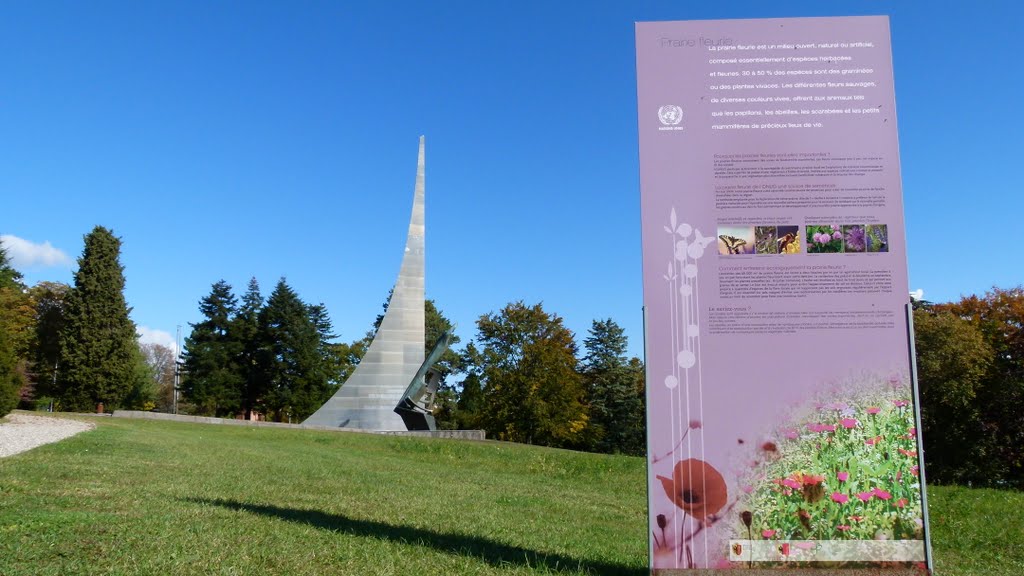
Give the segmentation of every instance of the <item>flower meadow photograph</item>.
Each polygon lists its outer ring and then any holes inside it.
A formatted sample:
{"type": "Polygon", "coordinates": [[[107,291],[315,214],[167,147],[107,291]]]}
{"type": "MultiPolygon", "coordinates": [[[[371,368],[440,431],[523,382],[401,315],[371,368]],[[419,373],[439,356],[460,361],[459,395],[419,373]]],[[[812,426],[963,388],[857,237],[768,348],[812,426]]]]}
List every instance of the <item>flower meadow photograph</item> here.
{"type": "Polygon", "coordinates": [[[779,226],[777,229],[777,235],[778,253],[785,255],[800,254],[802,247],[801,238],[799,230],[799,226],[779,226]]]}
{"type": "Polygon", "coordinates": [[[865,227],[867,240],[867,251],[874,253],[889,252],[888,241],[887,225],[881,224],[879,225],[868,225],[865,227]]]}
{"type": "Polygon", "coordinates": [[[720,255],[751,255],[755,253],[755,227],[718,227],[718,250],[720,255]]]}
{"type": "Polygon", "coordinates": [[[843,233],[839,225],[813,225],[806,228],[807,249],[808,254],[833,253],[839,253],[843,251],[843,233]]]}
{"type": "Polygon", "coordinates": [[[779,246],[776,226],[757,226],[755,229],[755,254],[779,254],[779,246]]]}
{"type": "Polygon", "coordinates": [[[750,448],[750,471],[741,480],[740,495],[733,521],[734,537],[742,540],[815,541],[899,541],[924,539],[916,424],[908,387],[903,376],[894,375],[886,378],[875,378],[868,390],[860,392],[854,389],[814,403],[796,417],[750,448]]]}
{"type": "Polygon", "coordinates": [[[855,225],[846,225],[842,226],[842,235],[844,252],[851,253],[858,253],[865,252],[867,248],[867,242],[864,225],[857,224],[855,225]]]}

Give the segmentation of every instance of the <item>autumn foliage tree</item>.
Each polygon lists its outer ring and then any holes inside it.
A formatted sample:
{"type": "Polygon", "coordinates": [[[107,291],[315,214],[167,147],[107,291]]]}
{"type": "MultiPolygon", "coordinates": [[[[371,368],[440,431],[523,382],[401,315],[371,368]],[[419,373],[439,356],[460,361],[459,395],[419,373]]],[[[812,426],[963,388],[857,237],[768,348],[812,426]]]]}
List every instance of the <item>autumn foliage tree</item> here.
{"type": "MultiPolygon", "coordinates": [[[[977,445],[978,471],[973,479],[976,483],[1024,486],[1024,419],[1021,415],[1021,408],[1024,404],[1024,285],[1008,289],[993,288],[983,296],[964,297],[958,302],[933,306],[935,313],[948,313],[971,324],[991,349],[990,362],[976,389],[972,408],[977,410],[983,441],[977,445]]],[[[923,403],[924,411],[929,410],[929,404],[923,403]]],[[[925,435],[926,450],[929,441],[925,435]]],[[[927,385],[922,375],[922,385],[927,385]]]]}
{"type": "Polygon", "coordinates": [[[481,354],[484,409],[479,417],[488,433],[504,440],[558,447],[573,447],[581,442],[588,420],[582,377],[577,370],[576,346],[573,333],[564,326],[561,317],[544,311],[540,303],[529,307],[520,301],[508,305],[499,312],[481,316],[477,322],[478,340],[483,347],[481,354]]]}

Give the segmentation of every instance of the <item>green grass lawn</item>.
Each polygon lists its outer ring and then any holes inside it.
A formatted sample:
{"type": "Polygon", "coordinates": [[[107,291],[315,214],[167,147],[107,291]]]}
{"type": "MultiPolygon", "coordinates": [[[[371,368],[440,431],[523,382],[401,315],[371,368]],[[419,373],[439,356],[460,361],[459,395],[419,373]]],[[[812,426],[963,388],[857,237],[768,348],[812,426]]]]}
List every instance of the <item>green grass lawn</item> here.
{"type": "MultiPolygon", "coordinates": [[[[96,420],[98,429],[0,461],[0,574],[425,574],[646,574],[645,472],[643,459],[585,454],[502,443],[435,440],[295,430],[218,426],[110,418],[96,420]]],[[[1024,574],[1024,493],[935,487],[929,491],[938,575],[1024,574]]]]}

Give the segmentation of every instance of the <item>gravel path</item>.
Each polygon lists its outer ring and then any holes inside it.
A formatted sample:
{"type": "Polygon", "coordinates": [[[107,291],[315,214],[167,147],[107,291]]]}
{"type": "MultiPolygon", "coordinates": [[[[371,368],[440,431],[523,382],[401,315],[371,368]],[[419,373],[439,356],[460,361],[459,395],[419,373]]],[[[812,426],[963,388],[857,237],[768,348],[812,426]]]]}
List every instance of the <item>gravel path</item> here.
{"type": "Polygon", "coordinates": [[[0,423],[0,458],[17,454],[45,444],[56,442],[94,428],[96,424],[72,420],[37,416],[14,413],[9,415],[6,420],[0,423]]]}

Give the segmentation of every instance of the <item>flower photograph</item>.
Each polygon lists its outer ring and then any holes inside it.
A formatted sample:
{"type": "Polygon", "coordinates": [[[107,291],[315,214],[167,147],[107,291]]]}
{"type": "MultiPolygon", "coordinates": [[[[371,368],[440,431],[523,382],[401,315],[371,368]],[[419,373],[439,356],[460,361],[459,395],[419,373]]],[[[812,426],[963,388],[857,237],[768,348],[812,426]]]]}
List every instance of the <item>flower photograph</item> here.
{"type": "Polygon", "coordinates": [[[843,252],[843,233],[839,225],[814,225],[806,227],[807,252],[811,254],[824,253],[838,253],[843,252]]]}
{"type": "Polygon", "coordinates": [[[858,225],[846,225],[842,226],[842,233],[844,252],[851,253],[858,253],[865,252],[867,247],[867,240],[864,225],[856,224],[858,225]]]}
{"type": "Polygon", "coordinates": [[[882,224],[878,225],[868,225],[865,227],[867,240],[867,251],[876,253],[889,251],[887,225],[882,224]]]}
{"type": "Polygon", "coordinates": [[[890,383],[904,381],[898,376],[875,379],[870,391],[854,392],[826,401],[816,402],[797,418],[786,423],[763,442],[755,459],[756,464],[742,481],[746,495],[739,503],[733,527],[737,537],[770,540],[918,540],[923,539],[916,424],[908,390],[890,383]]]}

